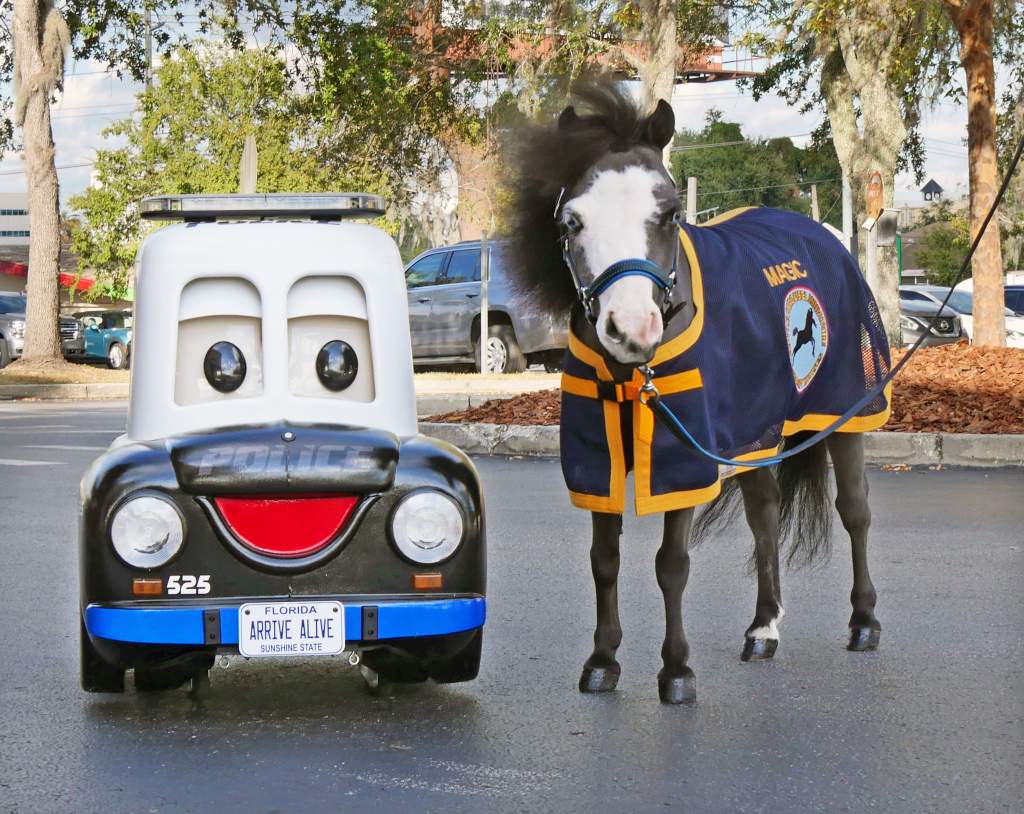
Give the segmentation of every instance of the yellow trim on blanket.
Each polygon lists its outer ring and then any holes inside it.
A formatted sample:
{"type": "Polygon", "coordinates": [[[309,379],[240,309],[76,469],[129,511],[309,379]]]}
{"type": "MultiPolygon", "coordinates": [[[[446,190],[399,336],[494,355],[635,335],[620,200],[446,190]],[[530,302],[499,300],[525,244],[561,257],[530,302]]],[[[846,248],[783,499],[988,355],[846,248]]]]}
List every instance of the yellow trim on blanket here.
{"type": "Polygon", "coordinates": [[[685,231],[680,229],[680,239],[690,267],[691,275],[691,292],[695,309],[695,316],[689,325],[679,335],[660,346],[650,364],[653,367],[675,358],[696,343],[702,331],[704,319],[704,306],[702,274],[696,252],[691,240],[685,231]]]}
{"type": "Polygon", "coordinates": [[[601,354],[591,348],[581,341],[570,327],[569,334],[569,350],[571,354],[582,362],[594,368],[600,379],[607,381],[612,381],[613,377],[609,370],[605,361],[601,354]]]}
{"type": "Polygon", "coordinates": [[[597,385],[596,382],[579,377],[563,372],[561,376],[560,388],[562,392],[581,397],[596,399],[598,395],[597,385]]]}
{"type": "MultiPolygon", "coordinates": [[[[836,430],[837,432],[854,433],[861,433],[877,430],[886,424],[890,416],[892,401],[892,382],[885,387],[886,406],[884,410],[868,416],[855,416],[836,430]]],[[[789,436],[802,431],[820,431],[825,429],[838,419],[838,415],[808,414],[799,419],[785,421],[783,427],[783,436],[789,436]]]]}
{"type": "Polygon", "coordinates": [[[759,208],[756,206],[749,206],[747,207],[742,207],[731,210],[714,217],[698,225],[701,228],[714,226],[730,220],[745,212],[759,208]]]}

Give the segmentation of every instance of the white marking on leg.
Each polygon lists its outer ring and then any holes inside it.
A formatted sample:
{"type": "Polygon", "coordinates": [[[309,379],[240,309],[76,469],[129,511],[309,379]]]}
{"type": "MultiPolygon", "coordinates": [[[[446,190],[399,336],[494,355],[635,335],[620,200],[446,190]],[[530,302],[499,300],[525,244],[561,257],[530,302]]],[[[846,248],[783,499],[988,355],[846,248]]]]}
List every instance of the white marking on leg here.
{"type": "Polygon", "coordinates": [[[780,638],[779,627],[785,614],[784,608],[780,605],[778,608],[778,615],[771,620],[768,624],[754,629],[747,634],[747,638],[754,639],[768,639],[778,641],[780,638]]]}

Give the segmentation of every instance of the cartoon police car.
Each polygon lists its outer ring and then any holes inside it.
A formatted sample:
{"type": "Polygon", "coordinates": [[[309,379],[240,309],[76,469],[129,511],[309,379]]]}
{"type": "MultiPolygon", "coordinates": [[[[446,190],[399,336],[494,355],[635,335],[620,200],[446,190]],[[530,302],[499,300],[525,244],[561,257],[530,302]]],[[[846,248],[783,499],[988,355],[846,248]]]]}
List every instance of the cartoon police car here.
{"type": "Polygon", "coordinates": [[[394,242],[380,229],[347,220],[381,215],[384,201],[366,194],[165,196],[142,201],[143,217],[185,221],[154,232],[145,242],[138,261],[131,395],[127,429],[83,476],[80,530],[82,687],[91,692],[123,692],[126,669],[132,669],[138,691],[203,686],[218,651],[255,658],[348,655],[374,689],[382,680],[458,682],[477,676],[485,612],[485,538],[481,486],[471,461],[452,445],[418,435],[403,266],[394,242]]]}

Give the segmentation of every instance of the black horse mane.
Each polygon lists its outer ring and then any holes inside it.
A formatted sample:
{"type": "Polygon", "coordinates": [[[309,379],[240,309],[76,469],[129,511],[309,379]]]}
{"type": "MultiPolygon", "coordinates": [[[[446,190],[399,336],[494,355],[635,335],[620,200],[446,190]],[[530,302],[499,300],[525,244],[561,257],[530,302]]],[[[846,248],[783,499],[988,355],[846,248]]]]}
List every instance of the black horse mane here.
{"type": "Polygon", "coordinates": [[[609,79],[590,79],[576,82],[572,89],[573,102],[581,109],[577,116],[575,107],[565,109],[558,123],[525,126],[514,133],[508,156],[507,210],[503,219],[508,229],[508,241],[505,248],[508,279],[517,293],[528,298],[539,309],[557,315],[566,313],[576,301],[577,294],[562,260],[555,209],[561,190],[571,190],[588,169],[608,152],[623,152],[639,145],[652,145],[646,130],[646,117],[636,103],[609,79]]]}

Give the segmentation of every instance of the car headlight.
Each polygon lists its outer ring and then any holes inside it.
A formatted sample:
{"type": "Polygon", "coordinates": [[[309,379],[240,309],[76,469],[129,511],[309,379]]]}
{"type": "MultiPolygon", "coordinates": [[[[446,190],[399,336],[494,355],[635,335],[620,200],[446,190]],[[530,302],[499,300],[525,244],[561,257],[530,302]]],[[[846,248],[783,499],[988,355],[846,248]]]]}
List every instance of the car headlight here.
{"type": "Polygon", "coordinates": [[[184,541],[184,523],[176,507],[168,500],[151,495],[144,495],[127,500],[115,512],[110,527],[110,538],[117,555],[127,564],[135,568],[148,569],[159,567],[170,561],[180,550],[184,541]]]}
{"type": "Polygon", "coordinates": [[[1007,338],[1008,339],[1016,341],[1024,340],[1024,332],[1017,331],[1013,330],[1008,330],[1006,334],[1007,338]]]}
{"type": "Polygon", "coordinates": [[[23,338],[25,334],[25,321],[20,320],[10,322],[10,335],[14,338],[23,338]]]}
{"type": "Polygon", "coordinates": [[[399,504],[392,517],[391,524],[392,539],[403,556],[419,564],[435,564],[447,559],[454,554],[462,542],[464,531],[464,523],[461,510],[454,500],[438,491],[422,490],[407,495],[399,504]]]}
{"type": "Polygon", "coordinates": [[[919,330],[921,327],[919,323],[910,317],[900,315],[900,325],[902,329],[914,331],[919,330]]]}

